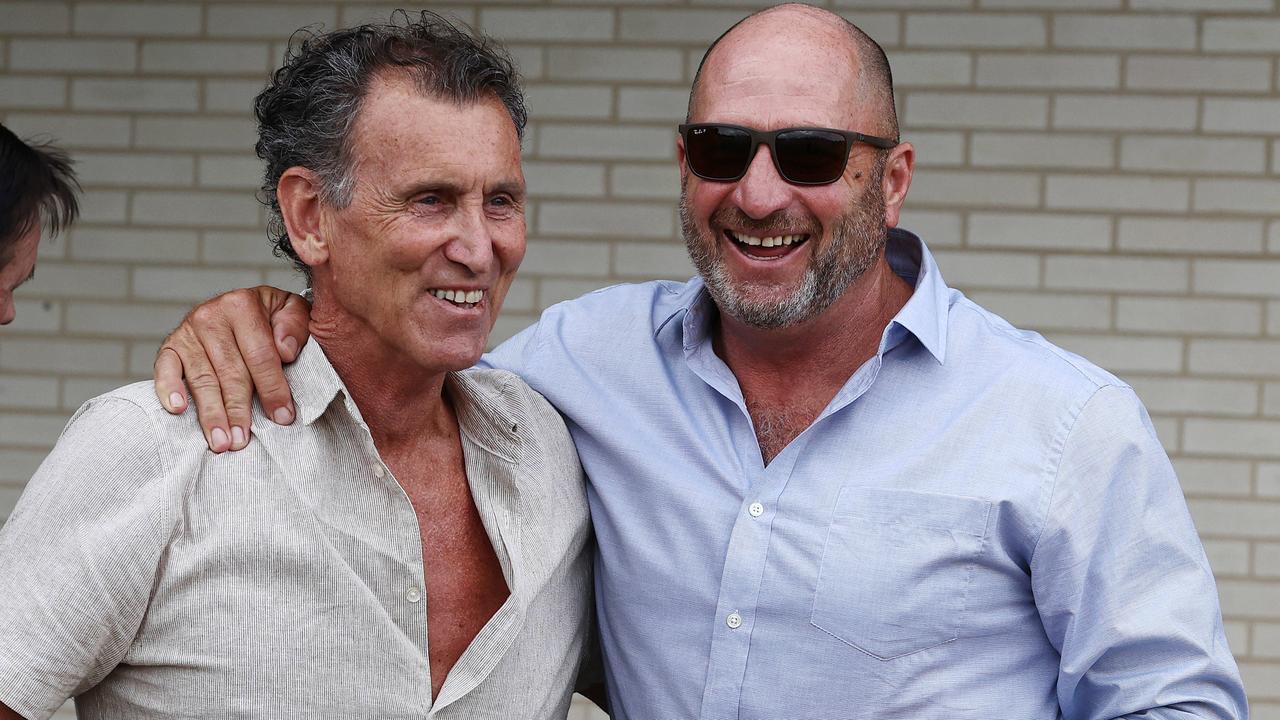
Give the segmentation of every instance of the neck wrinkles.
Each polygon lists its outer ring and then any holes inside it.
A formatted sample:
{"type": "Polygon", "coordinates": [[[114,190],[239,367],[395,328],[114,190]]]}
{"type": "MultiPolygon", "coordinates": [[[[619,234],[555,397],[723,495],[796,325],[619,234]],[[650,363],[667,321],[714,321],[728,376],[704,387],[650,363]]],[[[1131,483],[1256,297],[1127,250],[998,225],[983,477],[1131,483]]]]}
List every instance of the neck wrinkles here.
{"type": "Polygon", "coordinates": [[[446,372],[423,368],[381,341],[369,327],[349,317],[327,317],[322,303],[318,301],[313,307],[309,329],[314,341],[318,342],[358,408],[375,439],[396,442],[401,438],[420,437],[424,432],[433,434],[445,430],[454,420],[444,392],[446,372]]]}

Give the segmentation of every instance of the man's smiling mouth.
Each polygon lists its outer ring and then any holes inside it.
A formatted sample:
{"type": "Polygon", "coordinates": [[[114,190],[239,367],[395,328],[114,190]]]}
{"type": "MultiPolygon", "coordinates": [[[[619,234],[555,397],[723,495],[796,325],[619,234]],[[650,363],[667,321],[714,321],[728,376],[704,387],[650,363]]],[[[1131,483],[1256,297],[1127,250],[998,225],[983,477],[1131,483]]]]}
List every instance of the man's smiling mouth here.
{"type": "Polygon", "coordinates": [[[742,254],[755,259],[775,259],[788,255],[809,239],[809,234],[785,234],[765,236],[759,236],[727,230],[723,233],[742,254]]]}
{"type": "Polygon", "coordinates": [[[487,291],[483,290],[448,289],[432,288],[427,293],[461,308],[472,308],[481,303],[487,295],[487,291]]]}

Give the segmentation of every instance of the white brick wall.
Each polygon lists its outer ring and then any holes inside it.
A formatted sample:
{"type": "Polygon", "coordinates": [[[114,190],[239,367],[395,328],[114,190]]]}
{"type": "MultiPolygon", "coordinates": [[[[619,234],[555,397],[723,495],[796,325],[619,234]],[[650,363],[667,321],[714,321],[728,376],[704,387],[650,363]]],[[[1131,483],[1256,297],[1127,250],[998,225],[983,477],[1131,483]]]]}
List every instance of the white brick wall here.
{"type": "MultiPolygon", "coordinates": [[[[1245,670],[1256,719],[1280,719],[1280,343],[1280,7],[1272,0],[823,0],[882,40],[894,65],[904,136],[917,141],[919,169],[903,218],[935,246],[944,275],[978,301],[1127,377],[1143,397],[1175,462],[1221,586],[1230,640],[1245,670]]],[[[147,372],[156,342],[190,303],[227,287],[266,281],[297,287],[295,278],[262,237],[250,102],[296,27],[385,17],[393,3],[346,0],[251,2],[247,0],[0,0],[0,119],[23,135],[49,134],[75,153],[86,188],[82,222],[66,237],[43,244],[37,280],[20,290],[19,322],[0,331],[0,518],[5,515],[66,417],[85,399],[147,372]]],[[[675,216],[674,124],[683,116],[689,81],[706,44],[760,2],[756,0],[692,0],[678,5],[637,0],[479,0],[438,7],[508,41],[527,78],[532,119],[525,147],[531,199],[529,255],[494,334],[500,340],[528,324],[542,308],[607,283],[690,274],[675,216]]]]}

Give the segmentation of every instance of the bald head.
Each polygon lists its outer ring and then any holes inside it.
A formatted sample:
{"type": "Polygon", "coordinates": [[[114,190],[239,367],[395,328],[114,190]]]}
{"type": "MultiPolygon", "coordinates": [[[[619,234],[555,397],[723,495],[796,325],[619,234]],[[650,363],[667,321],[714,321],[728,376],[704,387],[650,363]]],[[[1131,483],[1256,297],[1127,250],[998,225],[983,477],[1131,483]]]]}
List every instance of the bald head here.
{"type": "Polygon", "coordinates": [[[795,3],[789,3],[761,10],[741,20],[718,38],[704,54],[693,82],[686,121],[693,122],[698,111],[705,71],[709,73],[721,65],[734,62],[743,53],[759,51],[760,45],[754,40],[761,37],[780,39],[789,37],[822,47],[833,61],[845,60],[850,70],[841,75],[847,87],[831,89],[838,92],[843,90],[858,103],[871,110],[875,126],[856,130],[898,140],[899,130],[893,98],[892,74],[886,57],[880,45],[858,27],[838,15],[822,9],[795,3]]]}

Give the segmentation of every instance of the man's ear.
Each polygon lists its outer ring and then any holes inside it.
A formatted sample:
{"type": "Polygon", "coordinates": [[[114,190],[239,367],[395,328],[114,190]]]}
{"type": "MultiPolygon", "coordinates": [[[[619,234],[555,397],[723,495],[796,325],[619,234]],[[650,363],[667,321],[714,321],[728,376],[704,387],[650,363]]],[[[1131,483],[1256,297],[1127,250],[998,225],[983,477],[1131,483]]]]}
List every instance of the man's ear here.
{"type": "Polygon", "coordinates": [[[889,155],[886,161],[882,181],[882,188],[885,201],[885,226],[891,228],[896,227],[899,223],[902,206],[906,198],[913,174],[915,153],[914,148],[909,142],[902,142],[889,151],[889,155]]]}
{"type": "Polygon", "coordinates": [[[322,230],[323,205],[321,198],[321,186],[319,177],[313,172],[298,165],[284,171],[277,185],[277,198],[284,224],[294,250],[302,261],[312,267],[324,264],[328,258],[327,240],[322,230]]]}

